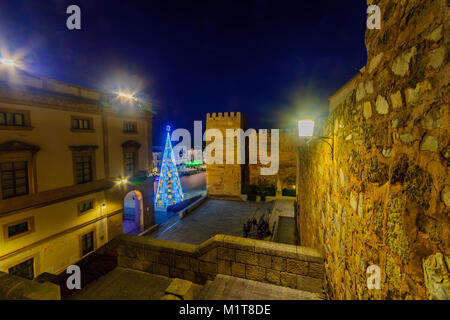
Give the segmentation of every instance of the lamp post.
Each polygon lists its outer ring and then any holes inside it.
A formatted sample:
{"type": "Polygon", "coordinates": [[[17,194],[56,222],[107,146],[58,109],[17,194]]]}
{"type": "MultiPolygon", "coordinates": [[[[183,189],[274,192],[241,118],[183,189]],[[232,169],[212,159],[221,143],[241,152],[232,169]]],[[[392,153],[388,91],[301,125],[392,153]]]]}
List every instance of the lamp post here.
{"type": "MultiPolygon", "coordinates": [[[[299,137],[305,138],[309,138],[306,143],[308,143],[314,139],[318,139],[325,142],[326,143],[330,146],[331,150],[332,160],[334,159],[334,139],[332,135],[332,137],[322,136],[314,136],[314,121],[312,120],[299,120],[298,123],[299,133],[299,137]],[[327,140],[331,140],[331,143],[328,141],[327,140]]],[[[332,129],[332,134],[334,133],[334,129],[332,129]]]]}

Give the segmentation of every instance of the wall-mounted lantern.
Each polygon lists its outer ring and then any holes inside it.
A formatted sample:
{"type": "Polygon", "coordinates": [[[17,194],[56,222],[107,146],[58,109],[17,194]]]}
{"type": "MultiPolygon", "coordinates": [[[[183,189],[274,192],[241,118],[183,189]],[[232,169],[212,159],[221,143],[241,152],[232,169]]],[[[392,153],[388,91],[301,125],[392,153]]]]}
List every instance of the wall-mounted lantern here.
{"type": "MultiPolygon", "coordinates": [[[[329,145],[331,149],[332,160],[333,158],[334,160],[334,141],[333,137],[319,136],[314,136],[314,121],[312,120],[299,120],[298,123],[299,133],[299,137],[306,138],[311,138],[307,140],[307,144],[308,143],[314,139],[319,139],[323,141],[329,145]],[[329,141],[326,140],[331,140],[331,144],[329,141]]],[[[332,132],[334,131],[333,129],[332,132]]]]}
{"type": "Polygon", "coordinates": [[[116,185],[122,185],[122,184],[126,185],[128,182],[128,178],[121,178],[115,181],[116,185]]]}

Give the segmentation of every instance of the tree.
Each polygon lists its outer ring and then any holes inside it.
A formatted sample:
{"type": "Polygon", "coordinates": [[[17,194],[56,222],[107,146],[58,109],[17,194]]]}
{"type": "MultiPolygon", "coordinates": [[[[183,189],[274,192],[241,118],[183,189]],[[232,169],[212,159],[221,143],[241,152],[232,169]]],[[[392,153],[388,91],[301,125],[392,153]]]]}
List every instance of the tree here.
{"type": "Polygon", "coordinates": [[[160,173],[159,181],[156,195],[155,200],[155,204],[158,206],[167,206],[175,204],[183,201],[184,197],[180,180],[177,169],[176,164],[174,153],[172,148],[170,136],[170,126],[166,127],[167,132],[167,136],[160,173]]]}

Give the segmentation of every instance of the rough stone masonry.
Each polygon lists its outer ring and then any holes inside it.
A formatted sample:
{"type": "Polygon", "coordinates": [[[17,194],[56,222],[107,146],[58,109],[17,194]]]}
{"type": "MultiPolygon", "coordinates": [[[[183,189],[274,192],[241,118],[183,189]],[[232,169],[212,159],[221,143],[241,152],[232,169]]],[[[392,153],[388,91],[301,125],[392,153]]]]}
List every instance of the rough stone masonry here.
{"type": "Polygon", "coordinates": [[[366,30],[367,65],[330,99],[330,112],[327,124],[322,132],[334,140],[334,159],[329,145],[317,139],[300,147],[299,158],[298,210],[298,224],[302,245],[323,249],[326,261],[326,280],[328,297],[335,299],[448,299],[450,294],[449,221],[450,193],[449,163],[450,149],[449,88],[450,68],[448,63],[449,33],[449,5],[447,0],[373,0],[366,3],[379,5],[382,13],[381,30],[366,30]],[[367,277],[366,270],[369,265],[378,265],[381,269],[381,290],[369,290],[366,285],[367,277]]]}

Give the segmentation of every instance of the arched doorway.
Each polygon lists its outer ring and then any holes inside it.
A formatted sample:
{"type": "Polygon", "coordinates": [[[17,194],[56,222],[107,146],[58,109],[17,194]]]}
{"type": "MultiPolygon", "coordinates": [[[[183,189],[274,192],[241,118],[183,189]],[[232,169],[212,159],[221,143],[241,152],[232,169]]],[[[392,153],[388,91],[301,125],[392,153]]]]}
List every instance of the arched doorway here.
{"type": "Polygon", "coordinates": [[[141,229],[142,222],[143,216],[142,218],[143,208],[143,200],[141,192],[137,190],[131,191],[125,196],[123,206],[123,233],[132,234],[136,234],[140,233],[141,229]]]}

